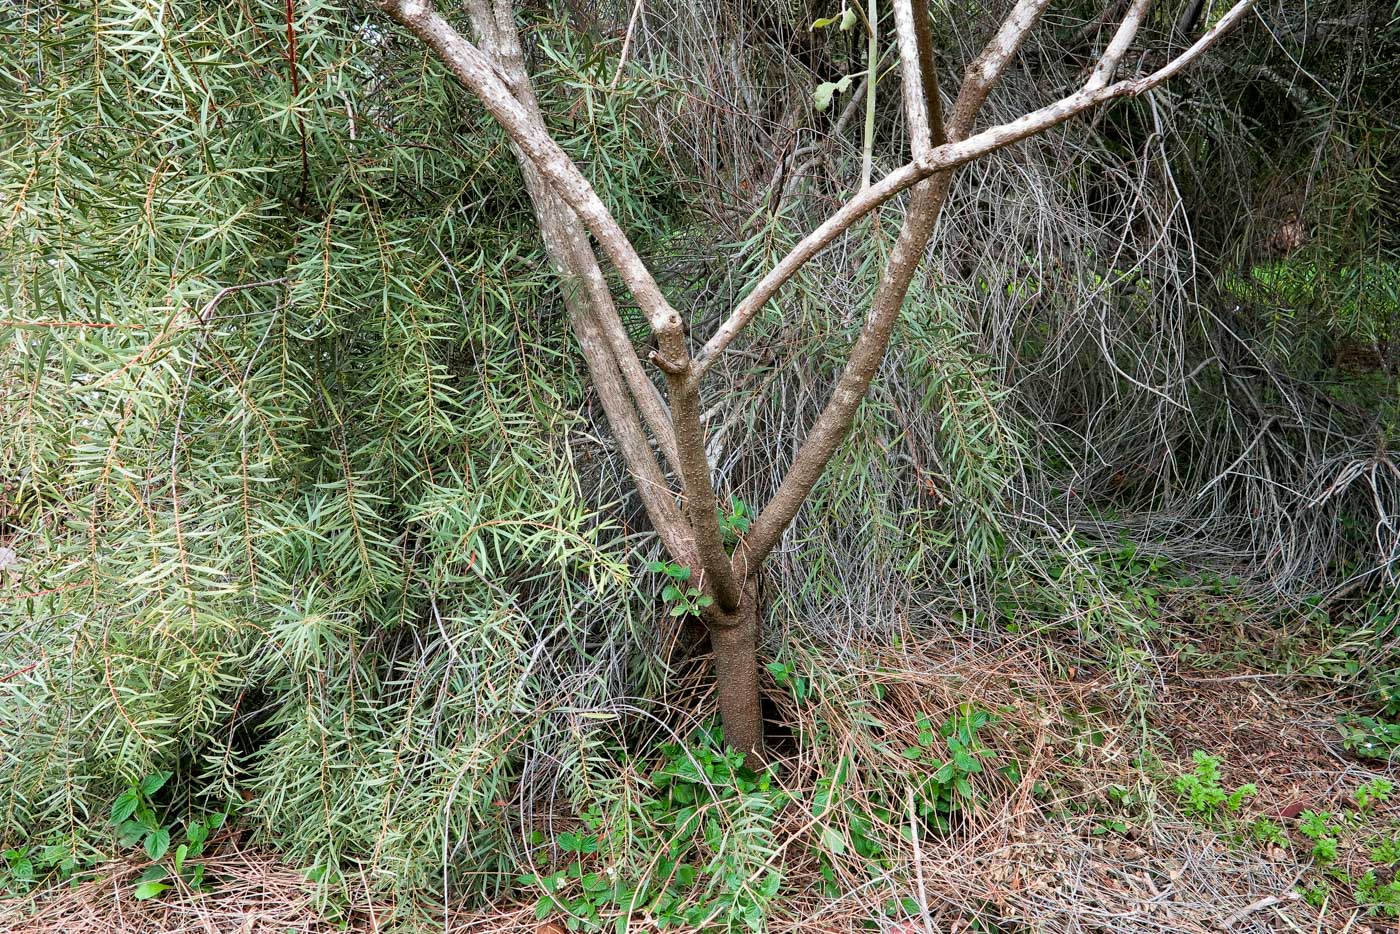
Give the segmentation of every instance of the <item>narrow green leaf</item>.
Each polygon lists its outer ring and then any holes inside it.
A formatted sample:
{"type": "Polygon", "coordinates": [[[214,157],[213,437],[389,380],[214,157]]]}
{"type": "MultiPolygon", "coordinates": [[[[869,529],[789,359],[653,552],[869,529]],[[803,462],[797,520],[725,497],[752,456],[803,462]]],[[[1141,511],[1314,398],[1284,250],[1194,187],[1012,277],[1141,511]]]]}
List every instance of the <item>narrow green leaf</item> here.
{"type": "Polygon", "coordinates": [[[135,887],[134,896],[137,900],[148,900],[156,897],[171,887],[167,884],[162,882],[149,881],[140,884],[135,887]]]}

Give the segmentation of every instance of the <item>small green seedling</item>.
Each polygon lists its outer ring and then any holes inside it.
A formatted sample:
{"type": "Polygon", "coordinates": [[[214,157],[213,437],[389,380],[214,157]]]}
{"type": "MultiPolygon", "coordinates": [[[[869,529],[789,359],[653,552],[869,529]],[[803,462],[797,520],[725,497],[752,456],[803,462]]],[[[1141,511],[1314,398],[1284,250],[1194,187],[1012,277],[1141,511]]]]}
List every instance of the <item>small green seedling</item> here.
{"type": "Polygon", "coordinates": [[[691,568],[672,562],[652,561],[647,566],[649,571],[665,575],[670,581],[662,589],[662,599],[672,606],[668,613],[674,617],[689,615],[698,616],[713,603],[713,598],[696,587],[686,585],[691,577],[691,568]]]}
{"type": "Polygon", "coordinates": [[[1196,817],[1209,820],[1219,816],[1223,809],[1229,812],[1238,812],[1245,799],[1257,794],[1257,787],[1252,783],[1247,783],[1229,792],[1221,783],[1221,759],[1198,749],[1192,754],[1195,766],[1191,772],[1178,776],[1175,782],[1176,791],[1183,799],[1186,809],[1196,817]]]}
{"type": "Polygon", "coordinates": [[[1387,802],[1394,789],[1393,783],[1384,778],[1376,778],[1358,788],[1355,795],[1356,801],[1359,808],[1364,811],[1369,810],[1376,804],[1383,804],[1387,802]]]}
{"type": "Polygon", "coordinates": [[[115,825],[117,841],[123,848],[141,847],[153,864],[137,878],[133,894],[137,900],[147,900],[157,897],[172,886],[166,879],[179,876],[194,892],[202,890],[205,880],[205,864],[189,862],[201,856],[208,839],[225,821],[228,813],[220,812],[186,821],[183,841],[172,849],[174,825],[160,820],[153,798],[171,778],[170,771],[146,776],[133,783],[112,802],[110,813],[111,823],[115,825]]]}

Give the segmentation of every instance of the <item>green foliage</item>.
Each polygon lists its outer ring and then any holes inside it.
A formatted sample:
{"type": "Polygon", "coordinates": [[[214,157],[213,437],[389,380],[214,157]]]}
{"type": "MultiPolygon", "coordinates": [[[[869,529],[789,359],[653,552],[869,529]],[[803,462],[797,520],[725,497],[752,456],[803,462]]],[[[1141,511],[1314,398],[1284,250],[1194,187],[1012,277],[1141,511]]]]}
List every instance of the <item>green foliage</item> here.
{"type": "Polygon", "coordinates": [[[1400,880],[1392,877],[1387,881],[1381,881],[1374,869],[1369,869],[1355,883],[1355,896],[1358,903],[1366,908],[1368,914],[1392,918],[1400,918],[1400,880]]]}
{"type": "Polygon", "coordinates": [[[1308,810],[1299,815],[1298,831],[1313,842],[1312,856],[1319,863],[1325,865],[1335,861],[1339,851],[1338,829],[1332,825],[1333,815],[1327,812],[1320,812],[1308,810]]]}
{"type": "Polygon", "coordinates": [[[977,795],[973,785],[974,776],[983,772],[983,757],[989,752],[978,738],[978,731],[994,722],[994,718],[985,711],[966,706],[936,729],[926,715],[920,714],[916,721],[918,732],[916,745],[904,748],[903,754],[906,759],[916,760],[937,757],[937,767],[920,788],[917,804],[918,813],[940,831],[950,830],[950,820],[961,810],[976,801],[977,795]],[[940,739],[943,749],[937,749],[940,739]]]}
{"type": "Polygon", "coordinates": [[[15,846],[0,852],[0,897],[23,895],[42,885],[66,882],[75,885],[87,878],[87,871],[99,862],[100,854],[93,841],[80,837],[40,844],[15,846]]]}
{"type": "MultiPolygon", "coordinates": [[[[196,814],[238,795],[251,798],[241,817],[254,843],[276,844],[294,865],[340,866],[349,861],[377,889],[429,893],[443,887],[443,840],[451,840],[448,874],[469,897],[500,890],[518,871],[514,828],[495,801],[510,797],[528,761],[563,763],[564,782],[590,783],[603,760],[576,727],[582,709],[606,726],[621,696],[649,695],[656,671],[640,659],[646,603],[631,577],[596,430],[581,415],[585,387],[512,157],[494,125],[416,45],[334,3],[297,2],[291,24],[280,0],[163,9],[124,0],[92,7],[26,3],[1,20],[0,247],[0,543],[17,554],[0,607],[0,757],[0,842],[80,837],[135,776],[173,772],[196,814]],[[282,37],[297,35],[294,62],[282,37]]],[[[542,95],[564,145],[614,184],[603,193],[640,240],[673,228],[674,174],[648,136],[640,108],[664,91],[635,68],[612,84],[617,59],[566,35],[540,35],[542,95]]],[[[122,822],[169,865],[188,838],[138,794],[122,822]]]]}
{"type": "Polygon", "coordinates": [[[139,900],[155,898],[172,885],[164,880],[176,875],[189,890],[200,891],[205,883],[205,864],[192,862],[201,856],[211,835],[223,825],[228,815],[227,810],[185,821],[183,840],[171,848],[172,841],[179,839],[173,822],[161,819],[154,798],[170,779],[173,773],[165,772],[147,776],[132,784],[112,801],[109,822],[114,826],[118,847],[125,849],[140,847],[148,859],[155,864],[142,872],[135,885],[134,897],[139,900]]]}
{"type": "Polygon", "coordinates": [[[1360,758],[1372,760],[1389,761],[1400,751],[1400,723],[1368,716],[1349,716],[1343,718],[1339,724],[1342,730],[1344,747],[1360,758]]]}
{"type": "Polygon", "coordinates": [[[1394,789],[1394,785],[1390,780],[1378,777],[1357,788],[1355,795],[1357,806],[1363,811],[1369,811],[1374,805],[1387,803],[1394,789]]]}
{"type": "Polygon", "coordinates": [[[671,605],[669,612],[670,616],[699,616],[705,608],[713,604],[713,598],[696,587],[686,585],[691,577],[691,568],[668,561],[653,561],[648,564],[648,571],[664,575],[670,581],[662,588],[661,599],[671,605]]]}
{"type": "MultiPolygon", "coordinates": [[[[684,744],[668,743],[635,797],[623,804],[583,806],[570,827],[549,837],[536,834],[535,870],[516,879],[534,890],[536,915],[576,930],[623,929],[628,919],[651,918],[662,929],[680,928],[706,930],[761,929],[775,899],[783,892],[786,862],[775,860],[784,820],[799,815],[828,892],[839,894],[852,870],[868,881],[884,879],[906,859],[910,834],[934,838],[971,813],[982,795],[971,783],[983,776],[993,756],[978,737],[996,718],[966,704],[940,725],[921,715],[913,726],[918,759],[900,755],[898,748],[883,749],[880,760],[889,771],[860,776],[857,756],[847,754],[825,763],[809,792],[783,787],[773,766],[756,772],[724,746],[720,731],[701,727],[684,744]]],[[[907,915],[910,909],[895,899],[889,907],[893,917],[907,915]]],[[[803,701],[811,706],[821,701],[814,689],[803,701]]],[[[1002,773],[1014,780],[1014,768],[1002,773]]]]}
{"type": "Polygon", "coordinates": [[[1267,818],[1260,817],[1255,819],[1250,825],[1250,833],[1257,842],[1266,846],[1274,846],[1285,850],[1289,845],[1290,841],[1285,831],[1275,822],[1267,818]]]}
{"type": "Polygon", "coordinates": [[[1370,848],[1368,854],[1373,862],[1386,866],[1394,866],[1400,863],[1400,834],[1380,840],[1370,848]]]}
{"type": "Polygon", "coordinates": [[[1192,771],[1178,776],[1174,782],[1175,789],[1188,813],[1203,820],[1215,820],[1240,809],[1245,799],[1257,794],[1257,787],[1250,782],[1229,791],[1221,782],[1221,759],[1197,749],[1193,754],[1194,767],[1192,771]]]}
{"type": "MultiPolygon", "coordinates": [[[[843,890],[835,871],[836,858],[854,858],[871,880],[888,871],[896,854],[888,847],[893,839],[902,848],[912,835],[943,835],[952,830],[959,817],[971,812],[981,798],[974,784],[991,754],[977,733],[997,721],[991,714],[966,703],[939,726],[923,713],[916,716],[914,743],[898,750],[904,764],[905,781],[891,781],[893,775],[880,777],[860,800],[847,794],[847,787],[855,782],[853,759],[844,755],[817,781],[811,807],[819,844],[817,852],[828,895],[836,898],[843,890]]],[[[1003,773],[1014,778],[1015,764],[1003,767],[1003,773]]]]}
{"type": "Polygon", "coordinates": [[[719,524],[726,547],[732,549],[740,537],[748,533],[753,517],[752,512],[747,503],[737,497],[731,496],[728,512],[721,510],[719,514],[719,524]]]}
{"type": "Polygon", "coordinates": [[[775,660],[766,665],[767,670],[773,678],[776,684],[787,689],[796,703],[800,705],[807,701],[812,695],[813,688],[811,679],[802,673],[796,664],[787,661],[775,660]]]}
{"type": "MultiPolygon", "coordinates": [[[[419,46],[357,7],[316,0],[163,5],[118,0],[90,5],[19,3],[0,25],[0,543],[18,562],[0,569],[0,823],[6,892],[82,875],[110,846],[105,819],[135,857],[157,860],[136,894],[156,898],[179,876],[196,888],[221,801],[249,799],[239,823],[330,891],[354,879],[379,893],[492,898],[513,886],[524,861],[516,805],[548,787],[581,821],[555,841],[568,858],[548,893],[580,926],[647,907],[668,925],[758,924],[783,880],[774,829],[782,807],[810,807],[828,884],[850,893],[850,866],[868,881],[895,864],[902,836],[955,828],[995,780],[982,712],[900,723],[810,659],[773,662],[769,675],[814,723],[797,741],[819,770],[810,800],[737,767],[712,735],[669,749],[651,785],[636,795],[618,774],[624,715],[658,695],[649,595],[629,571],[646,552],[586,385],[506,138],[419,46]]],[[[1146,372],[1121,356],[1095,361],[1079,319],[1122,325],[1096,299],[1105,292],[1151,326],[1160,277],[1114,272],[1087,235],[1049,262],[1005,238],[1038,227],[1077,232],[1018,211],[1047,193],[1026,161],[988,242],[950,209],[947,263],[915,285],[888,366],[829,473],[774,563],[776,617],[875,638],[959,613],[978,632],[1064,627],[1127,671],[1157,650],[1165,566],[1106,519],[1101,541],[1043,523],[1085,499],[1082,464],[1118,454],[1134,465],[1149,449],[1104,450],[1085,423],[1151,422],[1150,451],[1183,426],[1137,416],[1131,380],[1155,388],[1167,372],[1197,373],[1205,393],[1169,399],[1194,425],[1171,452],[1172,489],[1219,467],[1190,448],[1220,450],[1199,400],[1221,397],[1214,369],[1149,348],[1146,372]],[[1012,305],[1017,328],[1001,332],[981,309],[1012,305]],[[1082,276],[1096,302],[1061,287],[1064,276],[1082,276]]],[[[695,139],[665,122],[702,98],[639,52],[621,69],[617,42],[535,17],[526,37],[546,119],[641,249],[693,305],[741,288],[812,225],[794,196],[765,197],[716,260],[720,279],[685,287],[696,253],[714,253],[716,227],[682,202],[687,190],[721,191],[722,211],[743,213],[744,162],[771,169],[710,125],[695,139]],[[695,141],[724,149],[706,168],[695,141]]],[[[781,391],[761,396],[737,373],[732,438],[763,439],[725,461],[757,493],[846,352],[874,287],[881,251],[834,248],[752,326],[753,343],[795,349],[769,371],[781,391]]],[[[1393,265],[1359,263],[1363,242],[1337,262],[1255,265],[1242,289],[1292,327],[1318,320],[1355,340],[1393,336],[1393,265]]],[[[1355,726],[1357,754],[1390,755],[1395,674],[1373,658],[1387,630],[1381,610],[1347,673],[1374,680],[1383,719],[1355,726]]],[[[1339,186],[1315,185],[1378,220],[1385,140],[1339,186]]],[[[1252,495],[1222,487],[1208,505],[1233,542],[1252,495]]],[[[709,599],[664,564],[669,613],[694,616],[709,599]]],[[[1082,178],[1145,178],[1089,144],[1082,178]]],[[[753,520],[749,505],[732,497],[719,520],[731,548],[753,520]]],[[[1384,415],[1395,396],[1377,376],[1359,388],[1384,415]]],[[[979,208],[1000,198],[996,172],[973,177],[979,208]]],[[[1143,498],[1158,517],[1181,505],[1164,488],[1143,498]]],[[[844,182],[836,172],[814,200],[822,211],[844,182]]],[[[849,76],[823,84],[828,103],[853,84],[849,76]]],[[[1208,347],[1220,334],[1182,332],[1183,342],[1208,347]]],[[[829,25],[857,26],[855,6],[829,25]]]]}
{"type": "Polygon", "coordinates": [[[168,830],[160,825],[152,798],[171,777],[172,773],[164,772],[147,776],[132,784],[113,800],[110,810],[110,821],[115,827],[118,841],[121,846],[128,847],[143,844],[151,861],[159,860],[169,848],[171,836],[168,830]]]}
{"type": "Polygon", "coordinates": [[[771,771],[757,772],[743,765],[742,755],[723,748],[719,730],[699,729],[688,744],[668,744],[662,748],[662,762],[650,778],[650,793],[635,805],[640,822],[630,828],[639,838],[630,838],[595,810],[583,813],[580,829],[559,833],[553,841],[566,860],[555,868],[519,876],[518,882],[542,891],[536,903],[537,918],[559,917],[570,930],[594,930],[613,925],[624,931],[633,917],[649,917],[663,929],[679,927],[704,930],[761,929],[767,906],[780,888],[783,873],[766,858],[771,853],[759,840],[772,840],[776,816],[790,798],[776,786],[771,771]],[[646,855],[640,859],[624,856],[632,852],[646,855]]]}
{"type": "Polygon", "coordinates": [[[188,889],[199,892],[205,884],[205,864],[193,862],[201,857],[212,834],[225,824],[228,810],[186,819],[183,832],[156,798],[172,778],[170,771],[148,775],[131,783],[110,802],[106,826],[110,836],[92,827],[81,827],[66,839],[35,846],[20,846],[4,851],[4,866],[0,871],[0,891],[19,895],[37,886],[65,882],[77,884],[115,847],[117,852],[132,851],[154,864],[145,868],[133,885],[133,896],[139,900],[156,897],[172,886],[164,880],[177,875],[188,889]]]}

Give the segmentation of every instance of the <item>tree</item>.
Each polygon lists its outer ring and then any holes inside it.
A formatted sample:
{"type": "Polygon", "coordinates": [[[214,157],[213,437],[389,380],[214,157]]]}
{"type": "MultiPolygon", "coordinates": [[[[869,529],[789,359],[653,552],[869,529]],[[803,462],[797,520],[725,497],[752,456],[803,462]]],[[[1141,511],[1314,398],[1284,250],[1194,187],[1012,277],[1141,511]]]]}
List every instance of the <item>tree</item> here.
{"type": "MultiPolygon", "coordinates": [[[[893,11],[902,81],[903,113],[913,159],[875,183],[867,175],[861,190],[775,264],[694,351],[685,319],[663,293],[645,262],[579,168],[549,134],[536,99],[516,24],[516,11],[507,0],[467,0],[466,17],[476,41],[465,37],[426,0],[380,0],[380,8],[425,44],[501,125],[511,141],[554,272],[562,281],[569,317],[604,410],[655,532],[697,593],[694,604],[710,636],[720,712],[726,740],[737,749],[762,754],[763,728],[756,657],[761,618],[757,582],[765,564],[845,437],[879,367],[958,167],[1058,125],[1104,102],[1150,90],[1190,64],[1244,17],[1254,0],[1240,0],[1182,52],[1149,74],[1120,80],[1115,75],[1148,12],[1151,0],[1134,0],[1079,90],[1015,120],[976,131],[979,111],[1048,6],[1048,0],[1019,0],[985,48],[968,66],[946,117],[940,92],[926,0],[895,0],[893,11]],[[775,493],[730,550],[726,547],[701,417],[702,387],[708,370],[806,262],[877,207],[909,190],[905,215],[865,320],[829,399],[813,424],[775,493]],[[655,386],[624,326],[590,238],[591,234],[646,316],[655,344],[647,359],[662,373],[665,395],[655,386]]],[[[872,35],[871,71],[880,58],[872,35]]],[[[1180,28],[1193,29],[1198,10],[1180,28]]]]}

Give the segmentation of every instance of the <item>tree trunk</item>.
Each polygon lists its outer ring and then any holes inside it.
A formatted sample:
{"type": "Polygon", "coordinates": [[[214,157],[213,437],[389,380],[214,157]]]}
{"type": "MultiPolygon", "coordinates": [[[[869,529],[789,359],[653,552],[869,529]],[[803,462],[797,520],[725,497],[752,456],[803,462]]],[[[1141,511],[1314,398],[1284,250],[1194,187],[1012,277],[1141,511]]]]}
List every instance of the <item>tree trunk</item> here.
{"type": "Polygon", "coordinates": [[[758,760],[763,756],[763,725],[756,656],[761,614],[754,576],[798,513],[848,431],[886,352],[891,335],[947,194],[951,172],[962,165],[1054,127],[1111,99],[1142,94],[1180,71],[1248,13],[1256,0],[1240,0],[1185,51],[1152,74],[1114,82],[1115,74],[1148,13],[1152,0],[1132,0],[1117,29],[1083,86],[1050,105],[974,134],[975,117],[1047,7],[1050,0],[1018,0],[1000,30],[966,72],[945,131],[925,0],[895,0],[894,11],[912,161],[873,184],[868,184],[785,255],[731,312],[695,356],[690,355],[683,319],[666,297],[623,229],[578,166],[550,135],[534,95],[514,22],[513,0],[464,0],[482,49],[465,39],[429,0],[378,0],[378,5],[420,38],[478,98],[507,133],[521,165],[552,263],[563,282],[570,314],[613,432],[654,527],[672,557],[703,578],[721,718],[727,743],[758,760]],[[810,259],[883,203],[912,187],[903,224],[876,290],[870,312],[834,389],[771,498],[728,558],[719,527],[699,405],[701,379],[722,352],[810,259]],[[591,232],[650,324],[658,348],[649,357],[666,375],[671,412],[667,411],[623,324],[588,236],[591,232]],[[684,514],[647,440],[647,427],[681,480],[684,514]]]}
{"type": "Polygon", "coordinates": [[[734,612],[710,625],[713,667],[725,744],[750,756],[750,764],[761,761],[764,753],[764,728],[757,665],[757,651],[761,614],[757,589],[751,585],[744,588],[743,598],[734,612]]]}

